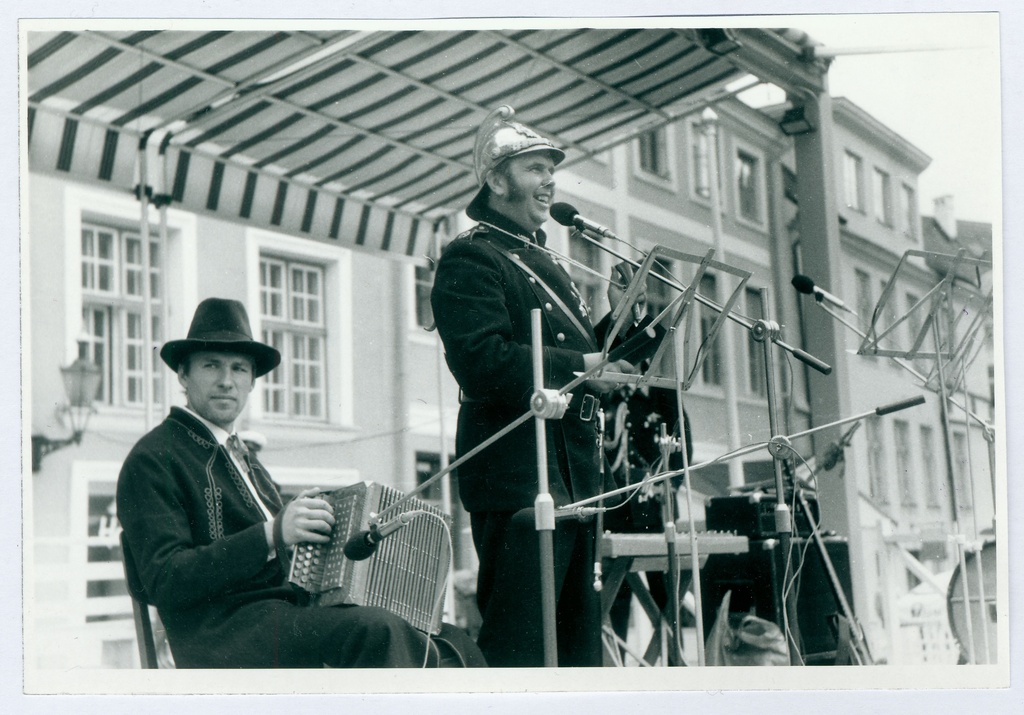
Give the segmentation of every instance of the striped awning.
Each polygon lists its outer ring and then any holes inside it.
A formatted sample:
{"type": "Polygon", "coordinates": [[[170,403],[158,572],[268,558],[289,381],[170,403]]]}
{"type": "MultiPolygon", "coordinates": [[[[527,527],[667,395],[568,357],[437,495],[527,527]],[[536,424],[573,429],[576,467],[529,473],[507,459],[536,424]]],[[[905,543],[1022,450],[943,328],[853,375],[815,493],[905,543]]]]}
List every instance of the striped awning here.
{"type": "Polygon", "coordinates": [[[476,128],[492,108],[511,103],[519,118],[567,150],[567,163],[579,162],[643,130],[687,113],[725,93],[725,85],[749,72],[777,83],[801,61],[800,48],[777,30],[710,31],[664,28],[431,31],[327,31],[37,30],[26,34],[29,160],[33,171],[62,173],[132,193],[144,182],[153,199],[314,239],[413,255],[439,220],[463,208],[476,189],[471,153],[476,128]]]}

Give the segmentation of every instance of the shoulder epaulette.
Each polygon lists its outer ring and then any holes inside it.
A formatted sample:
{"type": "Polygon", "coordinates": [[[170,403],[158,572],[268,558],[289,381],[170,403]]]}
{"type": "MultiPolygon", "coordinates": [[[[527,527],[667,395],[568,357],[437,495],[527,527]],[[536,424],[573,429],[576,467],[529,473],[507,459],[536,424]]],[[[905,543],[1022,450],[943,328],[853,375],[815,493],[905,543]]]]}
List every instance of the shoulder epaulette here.
{"type": "Polygon", "coordinates": [[[455,239],[470,238],[476,235],[481,235],[489,233],[489,229],[486,225],[478,224],[459,234],[455,239]]]}

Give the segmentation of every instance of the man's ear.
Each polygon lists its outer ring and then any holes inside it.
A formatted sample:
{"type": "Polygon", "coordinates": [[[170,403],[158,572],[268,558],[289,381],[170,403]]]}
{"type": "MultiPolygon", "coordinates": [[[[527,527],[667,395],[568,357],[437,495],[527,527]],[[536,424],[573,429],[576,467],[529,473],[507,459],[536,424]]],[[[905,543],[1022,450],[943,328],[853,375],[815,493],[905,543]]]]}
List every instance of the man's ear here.
{"type": "Polygon", "coordinates": [[[502,198],[506,195],[508,188],[508,182],[506,177],[503,173],[492,170],[487,176],[485,180],[490,189],[492,195],[502,198]]]}
{"type": "Polygon", "coordinates": [[[184,360],[183,362],[179,363],[177,370],[177,375],[179,383],[184,389],[185,386],[186,364],[184,360]]]}

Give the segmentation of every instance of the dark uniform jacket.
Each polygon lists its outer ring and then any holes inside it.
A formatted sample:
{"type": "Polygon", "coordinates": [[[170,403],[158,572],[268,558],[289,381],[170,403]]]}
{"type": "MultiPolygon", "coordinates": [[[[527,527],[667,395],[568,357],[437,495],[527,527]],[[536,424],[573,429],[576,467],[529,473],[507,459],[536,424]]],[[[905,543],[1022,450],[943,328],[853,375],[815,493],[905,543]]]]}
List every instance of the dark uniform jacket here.
{"type": "MultiPolygon", "coordinates": [[[[269,560],[263,516],[224,449],[201,422],[184,410],[172,407],[167,418],[137,443],[123,464],[117,487],[118,516],[132,550],[136,568],[149,601],[158,608],[178,667],[214,667],[230,665],[274,665],[278,641],[276,633],[298,597],[287,581],[281,556],[269,560]]],[[[253,458],[252,480],[272,514],[277,514],[283,505],[277,490],[260,464],[253,458]]]]}
{"type": "MultiPolygon", "coordinates": [[[[527,232],[493,211],[477,217],[483,223],[454,239],[444,252],[438,264],[431,301],[437,329],[444,345],[447,364],[462,390],[456,446],[459,457],[528,411],[533,387],[530,310],[542,309],[545,388],[560,389],[584,370],[583,354],[598,350],[589,315],[567,273],[543,249],[510,235],[529,236],[527,232]],[[537,276],[536,280],[513,262],[520,261],[537,276]],[[576,325],[558,305],[559,301],[573,313],[576,325]]],[[[533,506],[538,489],[535,429],[531,419],[457,469],[461,500],[468,511],[513,511],[533,506]]],[[[556,505],[592,496],[600,492],[596,397],[581,385],[572,391],[573,398],[562,420],[547,420],[547,448],[550,491],[556,505]]],[[[537,239],[543,244],[543,231],[538,231],[537,239]]]]}

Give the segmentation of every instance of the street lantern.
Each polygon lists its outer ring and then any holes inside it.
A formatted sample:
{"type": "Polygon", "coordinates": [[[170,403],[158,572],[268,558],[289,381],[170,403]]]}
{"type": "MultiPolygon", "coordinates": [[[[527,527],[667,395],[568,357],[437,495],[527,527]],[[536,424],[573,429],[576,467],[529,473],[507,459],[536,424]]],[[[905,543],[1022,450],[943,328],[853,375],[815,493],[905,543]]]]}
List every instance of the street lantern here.
{"type": "Polygon", "coordinates": [[[68,403],[60,407],[58,413],[67,415],[72,432],[70,437],[62,439],[51,439],[43,435],[32,435],[32,472],[39,471],[44,456],[71,444],[79,444],[86,429],[90,417],[95,411],[93,404],[101,383],[102,375],[100,368],[83,357],[79,357],[69,366],[60,368],[68,403]]]}

